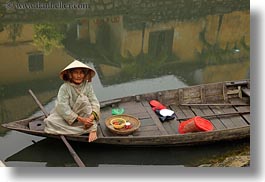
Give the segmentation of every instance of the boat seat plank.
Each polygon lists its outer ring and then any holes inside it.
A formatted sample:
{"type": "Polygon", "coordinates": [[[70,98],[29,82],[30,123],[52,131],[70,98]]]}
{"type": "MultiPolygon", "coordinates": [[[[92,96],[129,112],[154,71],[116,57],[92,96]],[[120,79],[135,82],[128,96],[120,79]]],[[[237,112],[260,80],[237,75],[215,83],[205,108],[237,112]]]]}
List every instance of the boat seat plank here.
{"type": "Polygon", "coordinates": [[[109,116],[112,115],[112,109],[115,108],[122,108],[124,109],[124,113],[122,114],[127,114],[133,116],[137,118],[146,118],[150,117],[148,113],[145,110],[145,109],[140,102],[136,102],[132,101],[134,102],[122,103],[120,103],[114,107],[105,107],[105,108],[101,110],[101,114],[102,113],[108,112],[109,116]]]}
{"type": "Polygon", "coordinates": [[[144,111],[145,111],[145,109],[141,102],[137,102],[134,101],[130,102],[120,103],[118,107],[120,108],[124,108],[124,110],[127,114],[131,114],[132,115],[136,113],[140,113],[144,111]]]}
{"type": "Polygon", "coordinates": [[[101,109],[100,113],[101,111],[100,115],[101,116],[99,117],[104,119],[104,122],[106,118],[111,116],[112,114],[112,110],[111,109],[113,108],[109,107],[105,107],[107,108],[101,109]]]}
{"type": "Polygon", "coordinates": [[[192,111],[193,112],[194,112],[196,116],[205,115],[203,111],[198,107],[200,106],[190,106],[190,108],[192,111]]]}
{"type": "Polygon", "coordinates": [[[150,118],[150,115],[146,112],[145,108],[142,104],[141,102],[130,102],[128,103],[121,103],[119,104],[119,108],[124,108],[124,114],[130,115],[139,119],[146,118],[150,118]]]}
{"type": "MultiPolygon", "coordinates": [[[[170,104],[170,109],[174,111],[177,117],[178,118],[183,118],[187,116],[182,112],[182,111],[178,105],[172,104],[171,106],[170,104]]],[[[178,120],[177,121],[180,123],[180,121],[178,120]]]]}
{"type": "Polygon", "coordinates": [[[133,136],[141,136],[156,135],[154,134],[158,135],[162,135],[161,134],[158,128],[152,120],[150,117],[149,119],[145,119],[141,120],[141,125],[139,129],[133,133],[133,136]]]}
{"type": "MultiPolygon", "coordinates": [[[[250,106],[237,106],[235,107],[238,112],[245,112],[250,111],[250,106]]],[[[250,114],[242,114],[242,116],[246,121],[249,125],[251,122],[250,118],[250,114]]]]}
{"type": "MultiPolygon", "coordinates": [[[[156,125],[161,133],[163,135],[169,134],[168,133],[164,127],[163,126],[157,115],[155,113],[151,108],[150,104],[149,106],[146,106],[144,107],[147,112],[153,120],[156,125]]],[[[147,104],[143,102],[147,102],[148,101],[142,101],[143,103],[143,106],[147,104]]]]}
{"type": "MultiPolygon", "coordinates": [[[[236,127],[238,127],[247,126],[248,124],[244,119],[244,117],[243,119],[239,113],[238,115],[234,115],[230,117],[230,120],[233,122],[236,127]]],[[[225,107],[224,106],[223,111],[227,113],[233,112],[237,112],[237,110],[235,108],[231,107],[225,107]]]]}
{"type": "Polygon", "coordinates": [[[174,134],[178,133],[179,124],[180,124],[178,120],[174,119],[172,120],[166,121],[168,122],[170,126],[173,131],[173,135],[174,134]]]}
{"type": "MultiPolygon", "coordinates": [[[[205,115],[210,115],[214,113],[209,109],[209,107],[208,106],[191,106],[191,111],[192,109],[194,113],[198,116],[205,115]]],[[[214,127],[214,129],[223,129],[225,128],[221,121],[218,118],[214,117],[210,117],[212,118],[208,118],[206,119],[210,120],[214,127]]]]}
{"type": "Polygon", "coordinates": [[[101,123],[100,125],[103,136],[104,137],[116,136],[115,135],[115,134],[111,132],[108,128],[104,127],[103,128],[101,123]]]}
{"type": "MultiPolygon", "coordinates": [[[[195,114],[197,116],[209,115],[209,112],[205,112],[206,109],[201,109],[200,106],[190,106],[191,109],[195,114]]],[[[210,121],[211,121],[211,122],[213,125],[215,130],[217,129],[224,128],[224,127],[221,121],[213,118],[205,118],[210,121]]],[[[203,107],[206,108],[208,108],[208,106],[203,107]]]]}
{"type": "Polygon", "coordinates": [[[98,126],[99,128],[100,126],[103,136],[113,136],[113,132],[112,134],[106,126],[105,123],[106,118],[110,116],[111,116],[111,107],[107,107],[101,110],[101,115],[98,126]]]}
{"type": "Polygon", "coordinates": [[[179,106],[179,107],[185,115],[186,117],[191,118],[195,116],[195,115],[192,111],[189,106],[179,106]]]}
{"type": "Polygon", "coordinates": [[[240,112],[245,112],[250,111],[250,106],[248,105],[244,106],[235,106],[236,110],[240,112]]]}
{"type": "MultiPolygon", "coordinates": [[[[180,124],[179,120],[175,119],[171,120],[169,122],[171,126],[171,127],[175,133],[174,134],[178,133],[179,124],[180,124]]],[[[184,113],[182,113],[181,109],[179,107],[175,105],[170,105],[169,108],[170,109],[174,111],[177,117],[180,117],[182,114],[184,118],[184,113]]]]}
{"type": "Polygon", "coordinates": [[[178,132],[179,124],[180,124],[175,118],[174,120],[170,120],[169,123],[174,132],[174,134],[177,134],[178,132]]]}
{"type": "Polygon", "coordinates": [[[150,102],[146,100],[142,100],[141,103],[143,107],[151,107],[149,103],[150,102]]]}
{"type": "Polygon", "coordinates": [[[162,123],[164,128],[165,128],[168,134],[176,134],[176,133],[172,127],[170,123],[170,121],[166,121],[162,123]]]}
{"type": "Polygon", "coordinates": [[[247,104],[246,101],[243,100],[238,98],[230,98],[229,101],[231,104],[236,105],[240,105],[241,104],[242,105],[247,104]]]}
{"type": "MultiPolygon", "coordinates": [[[[215,128],[215,129],[219,130],[224,129],[226,128],[220,119],[216,117],[212,117],[210,118],[206,118],[211,121],[215,128]]],[[[210,115],[215,113],[207,106],[199,106],[199,108],[204,115],[210,115]]]]}
{"type": "MultiPolygon", "coordinates": [[[[237,126],[230,120],[230,117],[224,116],[226,117],[221,116],[223,117],[218,117],[217,115],[217,118],[219,118],[227,130],[228,129],[233,128],[237,126]]],[[[215,114],[223,114],[227,112],[224,112],[220,106],[210,106],[210,107],[214,113],[215,114]]]]}
{"type": "Polygon", "coordinates": [[[155,123],[154,122],[151,117],[148,118],[140,119],[141,123],[141,126],[156,126],[157,127],[155,123]]]}
{"type": "Polygon", "coordinates": [[[113,133],[110,131],[109,130],[106,126],[105,123],[105,121],[102,122],[102,119],[100,119],[98,126],[101,130],[102,135],[106,137],[113,136],[113,133]]]}
{"type": "Polygon", "coordinates": [[[179,106],[174,104],[173,106],[173,104],[168,107],[175,112],[176,116],[177,117],[176,119],[172,120],[170,120],[170,123],[172,128],[175,132],[175,134],[179,132],[178,131],[179,125],[181,121],[177,119],[177,118],[182,118],[186,117],[186,116],[180,108],[179,106]]]}
{"type": "Polygon", "coordinates": [[[139,120],[147,118],[150,118],[150,116],[146,111],[142,111],[138,113],[132,113],[134,114],[128,113],[125,111],[124,114],[126,114],[130,115],[139,119],[139,120]]]}

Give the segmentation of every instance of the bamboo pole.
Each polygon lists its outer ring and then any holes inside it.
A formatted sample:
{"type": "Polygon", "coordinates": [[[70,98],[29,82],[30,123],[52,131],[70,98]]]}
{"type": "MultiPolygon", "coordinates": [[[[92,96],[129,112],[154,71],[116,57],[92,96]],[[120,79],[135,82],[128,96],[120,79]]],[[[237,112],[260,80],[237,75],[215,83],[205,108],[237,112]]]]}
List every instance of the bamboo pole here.
{"type": "MultiPolygon", "coordinates": [[[[200,115],[200,117],[205,117],[205,118],[209,117],[222,116],[226,116],[239,114],[240,115],[245,114],[249,114],[250,112],[251,111],[247,111],[243,112],[238,112],[224,113],[216,114],[204,115],[200,115]]],[[[192,118],[190,117],[186,117],[182,118],[177,118],[177,120],[186,120],[192,118]]]]}
{"type": "Polygon", "coordinates": [[[224,103],[204,103],[206,104],[202,103],[197,103],[199,104],[179,104],[182,106],[247,106],[250,104],[238,104],[224,103]]]}
{"type": "MultiPolygon", "coordinates": [[[[85,165],[80,158],[76,153],[70,144],[67,140],[64,135],[60,135],[60,137],[68,149],[73,158],[80,168],[81,167],[86,167],[85,165]]],[[[47,112],[40,102],[32,91],[33,90],[29,90],[29,92],[42,111],[45,115],[45,117],[48,117],[48,113],[47,112]]]]}

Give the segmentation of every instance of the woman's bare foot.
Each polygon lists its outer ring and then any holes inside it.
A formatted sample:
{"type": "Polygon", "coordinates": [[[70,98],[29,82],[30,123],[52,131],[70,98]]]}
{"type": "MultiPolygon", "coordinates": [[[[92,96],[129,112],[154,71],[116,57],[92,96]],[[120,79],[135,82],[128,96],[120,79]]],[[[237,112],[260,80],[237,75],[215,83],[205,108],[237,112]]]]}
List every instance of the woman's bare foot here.
{"type": "Polygon", "coordinates": [[[93,131],[89,133],[88,142],[91,142],[97,139],[97,132],[95,131],[93,131]]]}

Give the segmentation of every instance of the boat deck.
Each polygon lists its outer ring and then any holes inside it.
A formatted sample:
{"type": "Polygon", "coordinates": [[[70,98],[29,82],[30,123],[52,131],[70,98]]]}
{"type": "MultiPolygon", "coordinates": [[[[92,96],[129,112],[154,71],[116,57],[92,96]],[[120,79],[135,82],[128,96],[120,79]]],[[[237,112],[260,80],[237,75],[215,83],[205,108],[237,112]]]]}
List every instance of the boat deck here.
{"type": "MultiPolygon", "coordinates": [[[[170,135],[178,133],[178,127],[181,122],[189,118],[196,116],[216,115],[217,116],[205,117],[211,121],[214,126],[214,130],[219,130],[242,127],[250,125],[250,105],[243,105],[246,103],[242,103],[240,99],[236,99],[228,104],[220,105],[206,105],[202,104],[181,105],[172,104],[167,107],[174,111],[177,117],[176,119],[171,120],[163,122],[160,121],[159,118],[153,110],[147,101],[138,101],[121,103],[117,106],[120,108],[124,108],[125,112],[123,113],[126,114],[131,115],[137,118],[141,121],[141,126],[137,131],[132,134],[132,136],[149,136],[170,135]]],[[[111,115],[111,107],[108,107],[101,110],[101,119],[99,123],[99,137],[105,137],[118,136],[111,132],[105,125],[105,119],[111,115]]]]}

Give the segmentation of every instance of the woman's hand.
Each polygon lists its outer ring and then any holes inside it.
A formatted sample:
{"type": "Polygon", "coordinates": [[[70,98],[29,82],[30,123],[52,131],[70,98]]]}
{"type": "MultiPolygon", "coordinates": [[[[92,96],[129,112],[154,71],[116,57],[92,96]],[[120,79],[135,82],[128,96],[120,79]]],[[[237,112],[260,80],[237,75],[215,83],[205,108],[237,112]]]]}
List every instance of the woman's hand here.
{"type": "Polygon", "coordinates": [[[94,115],[91,114],[88,118],[87,116],[87,118],[78,116],[77,119],[78,121],[84,124],[84,128],[86,129],[91,127],[93,124],[94,119],[94,115]]]}

